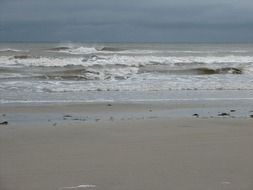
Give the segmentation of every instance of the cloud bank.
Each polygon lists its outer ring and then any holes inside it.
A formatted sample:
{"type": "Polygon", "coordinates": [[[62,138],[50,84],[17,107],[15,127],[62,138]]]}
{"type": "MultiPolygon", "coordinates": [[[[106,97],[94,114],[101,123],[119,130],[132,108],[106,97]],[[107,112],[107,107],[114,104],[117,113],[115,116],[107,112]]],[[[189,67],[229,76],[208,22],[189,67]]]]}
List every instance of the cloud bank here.
{"type": "Polygon", "coordinates": [[[215,0],[211,1],[205,0],[178,0],[174,2],[166,0],[140,0],[136,1],[132,0],[57,0],[2,0],[0,3],[0,41],[68,41],[91,42],[253,42],[253,2],[249,0],[215,0]]]}

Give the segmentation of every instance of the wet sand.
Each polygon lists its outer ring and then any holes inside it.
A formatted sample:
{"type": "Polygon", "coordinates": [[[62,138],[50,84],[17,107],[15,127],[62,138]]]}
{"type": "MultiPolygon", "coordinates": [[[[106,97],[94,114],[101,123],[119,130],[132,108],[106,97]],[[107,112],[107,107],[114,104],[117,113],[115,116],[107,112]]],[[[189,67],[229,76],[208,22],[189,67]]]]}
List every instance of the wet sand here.
{"type": "Polygon", "coordinates": [[[16,105],[1,107],[1,121],[8,121],[8,125],[0,125],[0,190],[47,190],[70,189],[125,190],[149,190],[154,189],[195,190],[212,189],[253,190],[253,150],[253,119],[249,117],[250,112],[244,117],[232,117],[238,110],[233,111],[231,106],[225,106],[221,109],[211,109],[210,105],[204,108],[210,110],[209,117],[201,115],[209,111],[197,112],[205,106],[197,106],[193,104],[169,106],[169,111],[167,105],[148,104],[134,105],[107,104],[64,105],[52,106],[46,105],[24,106],[16,105]],[[220,115],[223,111],[230,115],[220,115]],[[178,113],[183,113],[181,117],[178,113]],[[199,114],[197,118],[194,114],[199,114]]]}

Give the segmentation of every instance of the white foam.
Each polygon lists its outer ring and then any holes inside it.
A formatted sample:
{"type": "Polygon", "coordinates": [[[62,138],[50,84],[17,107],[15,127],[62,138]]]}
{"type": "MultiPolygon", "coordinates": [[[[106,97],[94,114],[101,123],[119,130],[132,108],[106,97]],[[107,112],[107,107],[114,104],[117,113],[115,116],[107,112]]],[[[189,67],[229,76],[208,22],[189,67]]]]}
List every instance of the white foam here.
{"type": "MultiPolygon", "coordinates": [[[[146,91],[169,90],[252,90],[253,88],[252,82],[253,82],[251,75],[231,75],[221,76],[217,75],[195,76],[171,76],[163,75],[165,76],[158,75],[158,76],[147,74],[136,74],[127,79],[121,80],[117,80],[113,79],[114,75],[111,79],[101,80],[34,80],[5,80],[0,82],[0,90],[9,91],[15,90],[21,92],[43,92],[51,93],[74,92],[99,91],[146,91]]],[[[100,79],[107,76],[100,75],[89,76],[90,79],[98,77],[100,79]]]]}
{"type": "Polygon", "coordinates": [[[69,45],[70,49],[57,51],[58,52],[66,53],[71,54],[89,54],[94,53],[113,54],[152,54],[159,53],[157,54],[176,53],[195,54],[212,54],[223,53],[227,54],[240,53],[249,53],[249,51],[245,50],[220,50],[222,49],[214,50],[168,50],[160,49],[162,50],[152,49],[120,49],[119,47],[118,51],[103,50],[103,48],[99,47],[82,47],[84,46],[78,47],[70,47],[69,45]]]}
{"type": "Polygon", "coordinates": [[[84,188],[94,188],[97,186],[95,185],[78,185],[80,186],[67,187],[63,187],[60,189],[71,189],[84,188]]]}
{"type": "Polygon", "coordinates": [[[75,58],[71,57],[70,58],[50,57],[28,58],[26,59],[15,59],[9,56],[0,56],[0,65],[14,65],[18,64],[28,66],[56,66],[79,65],[87,66],[98,65],[115,65],[138,66],[152,64],[157,63],[166,65],[170,65],[172,66],[177,63],[202,63],[207,65],[220,64],[227,64],[231,67],[231,64],[253,64],[253,56],[226,56],[222,57],[212,56],[207,56],[203,57],[199,56],[187,56],[183,57],[169,56],[137,56],[115,55],[111,55],[107,56],[103,56],[98,58],[92,58],[85,60],[79,57],[75,58]]]}
{"type": "Polygon", "coordinates": [[[80,48],[76,48],[65,50],[61,50],[57,52],[59,52],[73,54],[86,54],[97,53],[98,51],[93,47],[78,47],[80,48]]]}
{"type": "Polygon", "coordinates": [[[230,185],[232,183],[229,181],[222,181],[221,184],[226,185],[230,185]]]}
{"type": "Polygon", "coordinates": [[[223,102],[224,101],[244,101],[246,100],[251,101],[253,100],[253,96],[252,98],[237,97],[239,98],[173,98],[153,99],[123,99],[119,100],[107,99],[99,99],[79,100],[33,100],[5,100],[1,99],[0,102],[2,104],[10,104],[17,103],[21,104],[40,103],[111,103],[115,102],[120,103],[125,103],[129,102],[134,103],[153,102],[190,102],[209,101],[219,101],[223,102]]]}
{"type": "Polygon", "coordinates": [[[44,57],[36,58],[18,59],[14,59],[13,57],[7,56],[1,56],[0,59],[0,66],[16,65],[31,66],[44,66],[48,67],[53,66],[57,66],[61,67],[71,65],[82,65],[83,63],[81,58],[54,58],[44,57]]]}

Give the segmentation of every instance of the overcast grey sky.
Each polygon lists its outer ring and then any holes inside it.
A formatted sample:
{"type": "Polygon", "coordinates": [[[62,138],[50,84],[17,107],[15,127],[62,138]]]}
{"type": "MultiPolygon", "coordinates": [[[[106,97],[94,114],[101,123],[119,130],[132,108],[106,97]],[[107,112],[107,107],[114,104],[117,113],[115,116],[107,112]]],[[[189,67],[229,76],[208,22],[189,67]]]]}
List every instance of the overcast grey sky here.
{"type": "Polygon", "coordinates": [[[0,41],[57,41],[102,42],[253,42],[253,0],[147,0],[0,0],[0,41]]]}

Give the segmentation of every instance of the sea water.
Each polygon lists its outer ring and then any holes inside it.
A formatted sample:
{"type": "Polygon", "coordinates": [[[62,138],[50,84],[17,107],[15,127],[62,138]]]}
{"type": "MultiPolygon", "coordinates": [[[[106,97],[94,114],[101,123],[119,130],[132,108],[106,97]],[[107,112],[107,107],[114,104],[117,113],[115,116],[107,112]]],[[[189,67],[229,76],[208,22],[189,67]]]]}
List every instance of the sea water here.
{"type": "Polygon", "coordinates": [[[242,95],[240,98],[251,99],[253,90],[253,44],[186,44],[126,43],[101,43],[97,44],[77,43],[0,43],[0,97],[1,103],[18,102],[58,102],[66,102],[132,100],[132,101],[153,100],[201,99],[219,98],[232,99],[242,95]]]}

